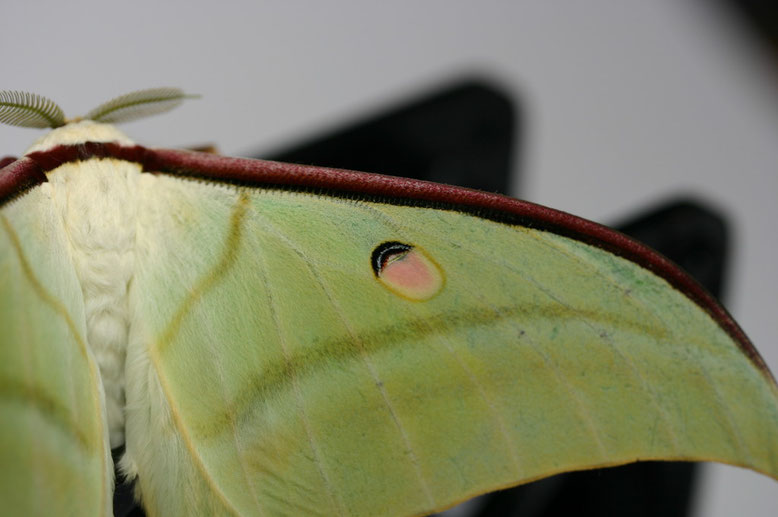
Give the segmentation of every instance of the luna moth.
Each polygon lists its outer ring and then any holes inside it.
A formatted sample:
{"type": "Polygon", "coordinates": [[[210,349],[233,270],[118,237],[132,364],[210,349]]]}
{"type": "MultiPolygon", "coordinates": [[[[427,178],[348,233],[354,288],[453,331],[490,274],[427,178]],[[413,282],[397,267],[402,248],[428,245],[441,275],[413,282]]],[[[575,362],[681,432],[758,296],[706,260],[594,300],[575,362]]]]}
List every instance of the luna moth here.
{"type": "Polygon", "coordinates": [[[120,464],[148,515],[420,515],[444,509],[477,494],[563,472],[647,460],[717,461],[747,467],[778,479],[778,387],[761,357],[732,317],[684,272],[645,246],[603,226],[552,209],[498,195],[402,178],[139,146],[110,124],[171,108],[186,97],[179,89],[152,89],[117,98],[70,122],[50,99],[16,92],[0,92],[0,122],[53,129],[18,158],[0,161],[0,500],[10,515],[110,516],[114,483],[111,447],[126,446],[120,464]]]}

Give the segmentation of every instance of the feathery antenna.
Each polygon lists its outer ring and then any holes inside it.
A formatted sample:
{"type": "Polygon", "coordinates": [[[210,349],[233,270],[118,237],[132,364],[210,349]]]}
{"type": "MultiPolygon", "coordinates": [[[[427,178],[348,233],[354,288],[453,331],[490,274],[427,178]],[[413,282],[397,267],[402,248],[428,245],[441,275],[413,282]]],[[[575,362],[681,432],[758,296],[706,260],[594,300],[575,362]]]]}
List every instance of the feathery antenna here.
{"type": "Polygon", "coordinates": [[[65,124],[65,117],[60,107],[50,99],[38,95],[25,92],[16,91],[0,90],[0,123],[23,127],[42,128],[56,128],[65,124]]]}
{"type": "Polygon", "coordinates": [[[84,119],[108,123],[116,123],[125,122],[171,110],[188,98],[196,98],[200,96],[188,94],[177,88],[154,88],[137,91],[117,97],[100,105],[83,117],[70,120],[65,119],[63,112],[59,106],[48,98],[27,92],[0,90],[0,123],[24,127],[41,128],[57,128],[69,122],[84,119]]]}
{"type": "Polygon", "coordinates": [[[100,122],[121,123],[168,111],[176,107],[188,98],[195,98],[200,96],[186,94],[179,88],[154,88],[137,91],[117,97],[102,104],[85,115],[84,118],[100,122]]]}

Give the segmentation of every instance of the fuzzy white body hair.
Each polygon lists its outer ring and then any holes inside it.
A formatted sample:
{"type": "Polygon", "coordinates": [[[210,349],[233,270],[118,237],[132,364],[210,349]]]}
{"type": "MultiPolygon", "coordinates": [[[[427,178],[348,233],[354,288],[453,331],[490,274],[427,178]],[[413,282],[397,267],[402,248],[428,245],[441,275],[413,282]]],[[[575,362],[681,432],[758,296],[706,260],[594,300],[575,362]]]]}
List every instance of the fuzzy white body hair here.
{"type": "MultiPolygon", "coordinates": [[[[137,185],[141,172],[140,165],[120,160],[94,158],[84,161],[65,164],[47,174],[55,210],[61,215],[76,273],[81,285],[85,308],[88,345],[97,362],[105,395],[105,411],[111,448],[124,444],[125,359],[130,321],[128,298],[128,288],[134,270],[137,196],[137,185]]],[[[86,122],[66,126],[49,134],[31,147],[27,152],[43,150],[56,146],[93,141],[115,141],[126,145],[132,142],[111,126],[86,122]]]]}
{"type": "MultiPolygon", "coordinates": [[[[192,462],[189,450],[176,426],[171,409],[150,356],[148,347],[156,338],[140,316],[139,304],[147,303],[132,281],[139,268],[158,254],[157,244],[144,237],[149,231],[143,225],[155,225],[147,213],[163,208],[180,215],[181,201],[172,198],[158,187],[158,179],[152,174],[143,174],[140,164],[111,158],[91,158],[86,160],[66,163],[47,173],[48,182],[43,185],[63,223],[71,262],[80,285],[84,307],[87,346],[99,369],[100,379],[99,393],[103,408],[104,425],[111,448],[125,444],[125,452],[118,465],[129,480],[136,480],[136,497],[152,508],[163,509],[161,515],[181,515],[180,499],[165,494],[206,494],[210,489],[192,462]]],[[[53,131],[34,144],[27,152],[45,151],[61,145],[76,145],[86,142],[112,142],[131,147],[134,143],[112,126],[88,121],[66,125],[53,131]]],[[[201,515],[216,515],[225,510],[217,498],[198,498],[192,503],[201,515]]],[[[181,257],[180,267],[185,267],[191,257],[181,257]]],[[[112,464],[111,454],[106,450],[106,463],[112,464]]]]}
{"type": "Polygon", "coordinates": [[[134,145],[133,141],[113,126],[86,120],[76,123],[72,123],[52,131],[41,137],[28,148],[24,153],[27,154],[34,152],[45,151],[60,145],[75,145],[87,142],[114,142],[123,145],[129,146],[134,145]]]}

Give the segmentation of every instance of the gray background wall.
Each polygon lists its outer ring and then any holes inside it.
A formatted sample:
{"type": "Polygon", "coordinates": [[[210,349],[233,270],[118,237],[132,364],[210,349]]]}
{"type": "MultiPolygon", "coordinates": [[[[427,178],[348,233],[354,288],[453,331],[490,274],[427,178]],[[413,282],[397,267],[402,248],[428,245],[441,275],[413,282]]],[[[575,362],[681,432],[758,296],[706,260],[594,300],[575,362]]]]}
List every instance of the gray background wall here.
{"type": "MultiPolygon", "coordinates": [[[[728,306],[762,352],[773,371],[778,371],[778,333],[775,322],[778,303],[778,242],[775,229],[778,218],[778,81],[761,50],[716,2],[664,0],[590,0],[586,2],[411,1],[267,2],[213,1],[117,2],[4,1],[0,27],[1,88],[27,90],[54,98],[72,117],[109,98],[136,89],[165,85],[180,86],[205,96],[165,116],[125,125],[124,130],[142,144],[170,147],[216,142],[227,155],[277,147],[454,77],[477,70],[524,96],[527,119],[522,197],[602,222],[613,221],[674,193],[695,193],[732,217],[738,238],[732,264],[728,306]]],[[[729,466],[707,468],[698,500],[699,516],[773,516],[778,506],[778,484],[767,478],[729,466]]],[[[19,154],[41,133],[32,130],[0,126],[0,154],[19,154]]]]}

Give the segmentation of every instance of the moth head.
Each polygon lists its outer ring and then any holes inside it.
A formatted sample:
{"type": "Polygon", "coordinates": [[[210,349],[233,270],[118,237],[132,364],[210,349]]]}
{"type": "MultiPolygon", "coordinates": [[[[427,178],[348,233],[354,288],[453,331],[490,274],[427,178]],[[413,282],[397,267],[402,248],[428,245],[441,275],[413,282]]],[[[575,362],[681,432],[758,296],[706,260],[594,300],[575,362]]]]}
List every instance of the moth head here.
{"type": "Polygon", "coordinates": [[[113,124],[125,122],[168,111],[179,105],[184,99],[199,97],[195,95],[190,95],[177,88],[154,88],[137,91],[114,98],[100,105],[83,116],[70,119],[65,118],[63,111],[56,103],[45,97],[27,92],[0,90],[0,123],[17,126],[37,128],[57,128],[75,122],[86,120],[113,124]]]}

